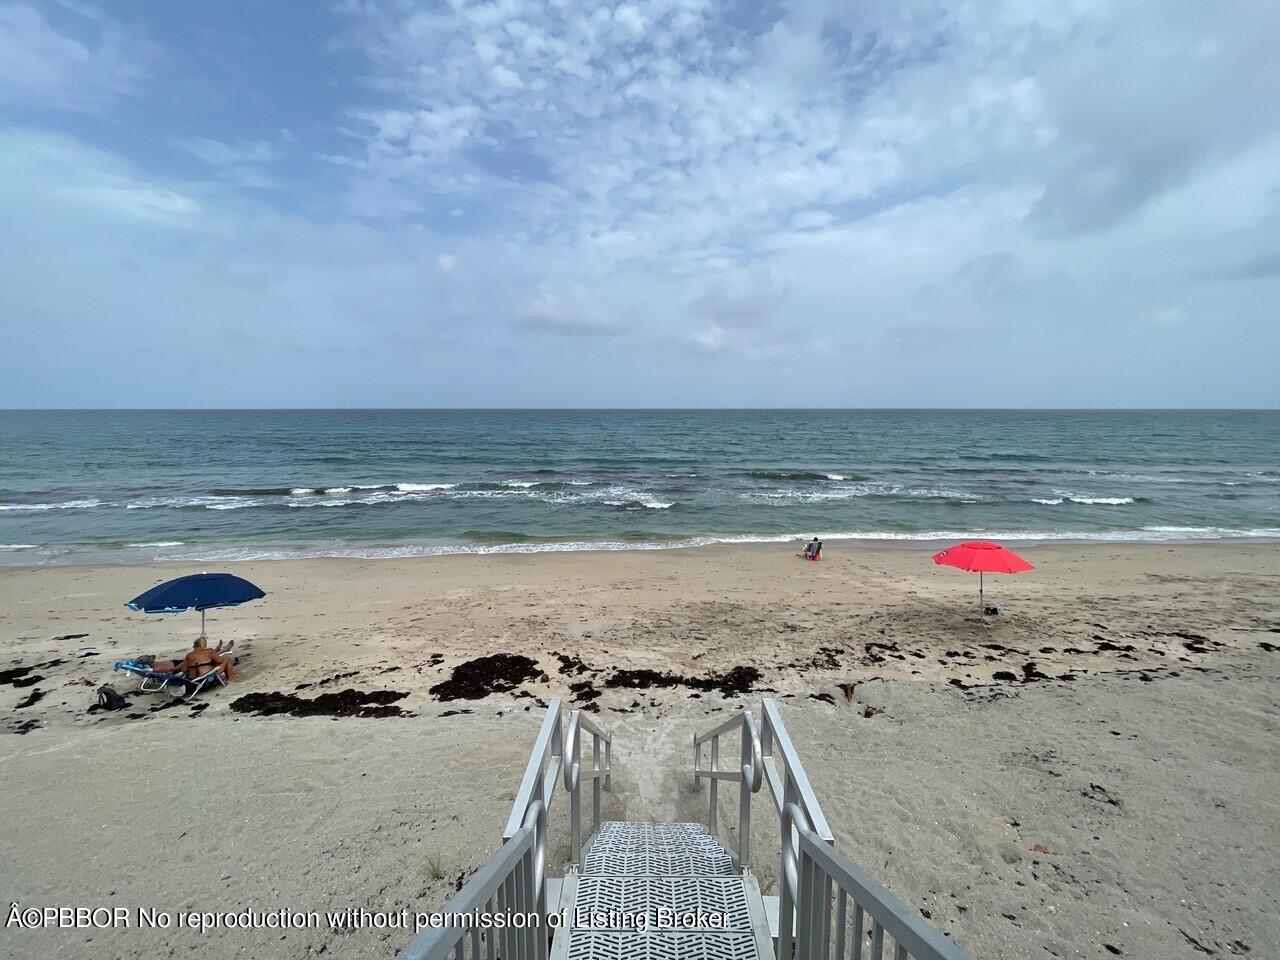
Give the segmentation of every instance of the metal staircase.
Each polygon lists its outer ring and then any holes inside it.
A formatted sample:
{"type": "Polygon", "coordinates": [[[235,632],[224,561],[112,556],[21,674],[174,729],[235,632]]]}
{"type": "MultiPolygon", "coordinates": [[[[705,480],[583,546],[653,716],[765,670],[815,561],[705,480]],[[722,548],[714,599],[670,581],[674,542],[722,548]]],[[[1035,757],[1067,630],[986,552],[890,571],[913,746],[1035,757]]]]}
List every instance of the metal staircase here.
{"type": "Polygon", "coordinates": [[[882,960],[887,948],[895,960],[967,960],[960,950],[835,848],[832,835],[774,701],[765,699],[759,724],[748,710],[693,740],[695,782],[708,780],[708,824],[601,821],[602,792],[611,788],[612,737],[583,714],[554,699],[548,708],[505,829],[503,846],[466,884],[432,926],[420,933],[398,956],[404,960],[580,960],[864,960],[882,960]],[[781,851],[779,896],[765,899],[750,868],[751,800],[766,783],[780,824],[781,851]],[[570,802],[570,861],[563,879],[546,877],[547,813],[561,780],[570,802]],[[737,847],[731,850],[719,839],[720,782],[738,784],[737,847]],[[739,737],[739,763],[729,770],[720,765],[721,738],[739,737]],[[591,836],[582,839],[582,789],[591,784],[591,836]],[[583,767],[583,732],[591,739],[589,766],[583,767]]]}

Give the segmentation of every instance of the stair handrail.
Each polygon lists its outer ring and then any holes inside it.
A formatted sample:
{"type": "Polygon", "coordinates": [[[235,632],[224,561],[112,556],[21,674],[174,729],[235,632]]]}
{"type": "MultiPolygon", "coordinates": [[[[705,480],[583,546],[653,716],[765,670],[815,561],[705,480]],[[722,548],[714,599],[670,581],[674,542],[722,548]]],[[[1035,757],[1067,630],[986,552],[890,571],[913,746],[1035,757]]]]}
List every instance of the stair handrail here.
{"type": "Polygon", "coordinates": [[[886,934],[893,939],[895,960],[968,960],[968,956],[918,913],[869,876],[825,838],[815,832],[800,803],[791,802],[783,810],[783,840],[777,957],[799,960],[841,960],[846,954],[846,943],[850,944],[853,957],[861,957],[864,937],[870,934],[870,956],[877,958],[883,956],[886,934]],[[871,918],[871,930],[865,930],[867,916],[871,918]],[[849,901],[854,905],[850,918],[849,901]],[[836,908],[832,916],[833,894],[836,908]]]}
{"type": "Polygon", "coordinates": [[[581,832],[581,784],[584,779],[592,782],[592,801],[593,825],[591,836],[598,834],[601,823],[602,790],[611,791],[611,778],[612,736],[578,710],[572,710],[564,740],[564,758],[563,770],[565,786],[570,796],[571,846],[570,856],[572,865],[580,865],[583,848],[581,832]],[[592,766],[585,772],[581,769],[580,742],[582,729],[592,737],[592,766]]]}
{"type": "Polygon", "coordinates": [[[564,740],[562,721],[565,711],[560,698],[554,698],[549,703],[503,832],[504,841],[510,840],[523,826],[534,801],[540,800],[545,811],[550,811],[564,756],[564,740]]]}
{"type": "Polygon", "coordinates": [[[827,843],[834,843],[832,832],[780,714],[776,700],[765,697],[762,702],[762,749],[764,773],[780,821],[788,803],[797,802],[805,814],[811,830],[827,843]],[[780,758],[782,762],[782,770],[777,766],[780,758]]]}
{"type": "Polygon", "coordinates": [[[746,868],[750,863],[750,837],[751,795],[759,791],[764,771],[762,745],[754,718],[750,711],[744,711],[705,733],[694,735],[693,741],[695,786],[705,777],[710,781],[708,827],[710,834],[718,834],[718,780],[739,781],[739,821],[737,858],[739,867],[746,868]],[[719,738],[736,730],[740,732],[740,765],[738,770],[724,770],[719,767],[719,738]],[[710,766],[704,768],[701,764],[703,744],[710,743],[710,766]]]}

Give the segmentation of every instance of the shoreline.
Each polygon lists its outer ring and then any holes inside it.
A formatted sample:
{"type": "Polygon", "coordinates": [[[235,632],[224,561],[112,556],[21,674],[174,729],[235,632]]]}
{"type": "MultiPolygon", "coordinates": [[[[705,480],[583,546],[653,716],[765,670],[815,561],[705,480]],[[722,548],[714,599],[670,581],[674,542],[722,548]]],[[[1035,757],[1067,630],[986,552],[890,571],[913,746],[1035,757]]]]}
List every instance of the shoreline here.
{"type": "MultiPolygon", "coordinates": [[[[170,566],[190,564],[298,562],[324,560],[383,561],[428,560],[455,557],[485,557],[600,554],[648,554],[726,549],[764,550],[804,544],[814,533],[798,535],[748,535],[719,537],[697,537],[671,542],[562,541],[444,546],[416,544],[359,544],[309,549],[281,545],[268,548],[213,546],[209,552],[173,557],[107,559],[99,556],[35,563],[6,562],[6,557],[19,557],[22,550],[0,551],[0,576],[9,571],[67,568],[170,566]]],[[[1019,549],[1034,549],[1054,546],[1085,547],[1187,547],[1280,544],[1280,531],[1264,534],[1181,536],[1171,528],[1167,534],[1152,530],[1149,536],[1134,536],[1141,531],[1047,533],[1010,531],[1000,532],[931,531],[917,535],[816,534],[824,543],[880,550],[938,549],[965,540],[1009,541],[1019,549]]],[[[40,545],[23,545],[23,549],[38,549],[40,545]]]]}

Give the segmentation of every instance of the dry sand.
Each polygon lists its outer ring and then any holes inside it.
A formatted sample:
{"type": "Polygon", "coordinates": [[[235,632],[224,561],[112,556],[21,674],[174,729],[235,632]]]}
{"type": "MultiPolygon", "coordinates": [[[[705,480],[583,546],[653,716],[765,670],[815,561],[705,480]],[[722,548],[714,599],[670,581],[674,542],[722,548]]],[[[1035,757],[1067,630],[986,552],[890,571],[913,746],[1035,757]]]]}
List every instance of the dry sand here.
{"type": "MultiPolygon", "coordinates": [[[[192,570],[159,566],[4,569],[0,579],[0,749],[0,904],[303,910],[438,908],[496,846],[546,699],[558,695],[599,711],[597,719],[614,732],[617,774],[608,814],[631,819],[702,818],[706,803],[691,783],[689,737],[738,706],[776,695],[842,849],[977,957],[1266,957],[1280,954],[1276,852],[1280,842],[1280,546],[1268,544],[1026,546],[1035,574],[987,580],[1000,617],[977,621],[975,578],[931,565],[927,549],[831,544],[823,564],[808,564],[781,547],[373,561],[279,561],[233,567],[268,590],[267,601],[210,615],[210,636],[238,641],[242,679],[191,707],[140,696],[119,713],[87,712],[98,684],[129,685],[110,663],[132,653],[178,654],[198,632],[198,617],[144,618],[120,604],[154,582],[192,570]],[[346,690],[398,693],[385,718],[260,716],[231,709],[244,695],[278,693],[310,698],[346,690]],[[494,653],[529,656],[544,675],[480,700],[442,701],[429,691],[463,662],[494,653]],[[680,678],[672,687],[610,688],[620,670],[653,670],[680,678]],[[715,686],[749,679],[758,670],[751,692],[726,698],[715,686]]],[[[321,930],[196,933],[188,930],[0,931],[0,956],[385,957],[409,939],[403,932],[321,930]]],[[[767,893],[776,890],[777,823],[765,793],[756,798],[753,860],[767,893]]],[[[560,794],[553,829],[564,838],[566,803],[560,794]]]]}

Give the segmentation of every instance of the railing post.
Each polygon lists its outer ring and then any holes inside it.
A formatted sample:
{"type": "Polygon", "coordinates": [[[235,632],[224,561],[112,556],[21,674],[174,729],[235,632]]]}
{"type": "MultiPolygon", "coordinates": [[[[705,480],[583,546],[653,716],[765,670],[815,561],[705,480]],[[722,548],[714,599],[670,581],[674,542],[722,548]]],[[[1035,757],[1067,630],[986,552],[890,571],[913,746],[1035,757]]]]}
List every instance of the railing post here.
{"type": "Polygon", "coordinates": [[[749,714],[744,714],[741,729],[740,771],[741,781],[739,794],[738,857],[740,867],[745,868],[749,866],[750,852],[750,830],[752,785],[747,775],[754,765],[754,756],[751,727],[749,723],[749,714]]]}
{"type": "Polygon", "coordinates": [[[602,783],[601,750],[600,737],[593,733],[592,743],[593,795],[592,799],[593,809],[593,826],[592,835],[598,834],[601,820],[601,799],[602,783]]]}
{"type": "Polygon", "coordinates": [[[709,794],[710,798],[709,821],[709,832],[714,836],[718,831],[718,779],[715,775],[719,770],[719,735],[712,737],[711,746],[711,754],[710,769],[711,773],[709,794]]]}
{"type": "Polygon", "coordinates": [[[558,757],[563,761],[564,755],[564,740],[563,721],[562,716],[564,709],[558,700],[556,701],[557,711],[555,724],[552,735],[552,742],[551,755],[553,758],[558,757]]]}
{"type": "MultiPolygon", "coordinates": [[[[832,889],[832,882],[830,877],[823,869],[821,885],[816,888],[820,901],[816,908],[815,913],[819,920],[820,928],[819,944],[820,956],[825,960],[830,954],[831,936],[830,932],[832,889]]],[[[816,862],[813,868],[818,869],[816,862]]]]}
{"type": "Polygon", "coordinates": [[[570,860],[573,865],[579,865],[581,858],[581,822],[579,720],[578,711],[574,710],[570,714],[564,741],[564,757],[562,762],[566,788],[570,795],[571,844],[570,860]]]}
{"type": "Polygon", "coordinates": [[[815,960],[814,945],[814,928],[812,912],[813,899],[812,894],[812,875],[813,865],[811,859],[800,849],[797,854],[798,891],[796,909],[797,926],[796,935],[796,960],[815,960]]]}

